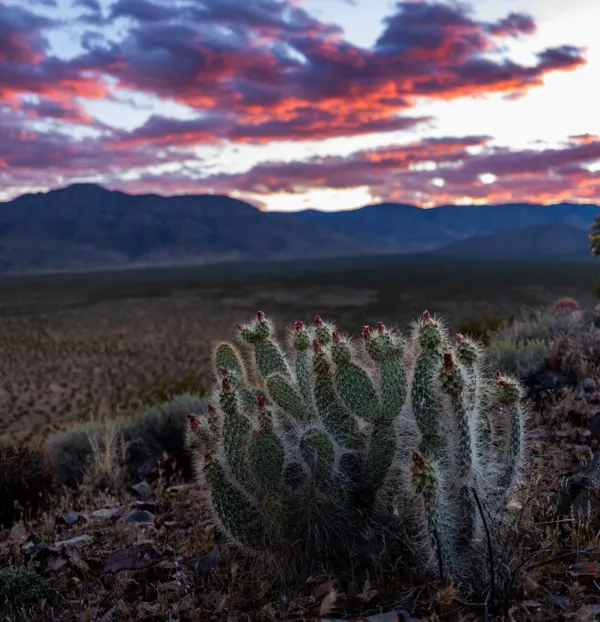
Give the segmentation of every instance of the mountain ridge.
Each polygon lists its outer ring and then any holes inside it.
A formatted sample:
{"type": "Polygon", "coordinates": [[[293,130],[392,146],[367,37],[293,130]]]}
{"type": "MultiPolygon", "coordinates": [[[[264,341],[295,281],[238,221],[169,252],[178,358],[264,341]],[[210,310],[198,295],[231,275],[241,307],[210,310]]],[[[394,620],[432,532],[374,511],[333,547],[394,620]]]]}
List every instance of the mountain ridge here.
{"type": "MultiPolygon", "coordinates": [[[[477,242],[468,250],[468,239],[510,231],[550,225],[561,225],[545,233],[546,244],[550,247],[566,235],[574,239],[571,229],[588,230],[600,208],[596,205],[564,203],[549,205],[515,203],[478,206],[449,205],[425,209],[412,205],[387,202],[367,205],[357,209],[329,212],[310,209],[298,212],[268,212],[234,197],[210,194],[165,196],[154,194],[131,194],[88,183],[79,183],[45,192],[29,193],[0,203],[0,273],[75,269],[79,270],[144,266],[315,258],[431,252],[450,246],[446,253],[455,253],[450,245],[464,241],[467,246],[460,252],[477,253],[477,242]]],[[[532,245],[522,239],[524,232],[517,255],[532,245]]]]}

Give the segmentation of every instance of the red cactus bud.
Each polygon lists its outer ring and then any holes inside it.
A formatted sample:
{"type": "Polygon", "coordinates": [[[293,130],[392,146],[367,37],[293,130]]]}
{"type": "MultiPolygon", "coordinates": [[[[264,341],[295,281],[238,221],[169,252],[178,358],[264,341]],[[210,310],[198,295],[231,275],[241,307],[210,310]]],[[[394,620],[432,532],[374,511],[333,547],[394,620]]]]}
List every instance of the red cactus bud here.
{"type": "Polygon", "coordinates": [[[265,406],[265,397],[261,395],[257,396],[258,409],[261,411],[264,410],[265,406]]]}
{"type": "Polygon", "coordinates": [[[456,340],[458,344],[462,344],[464,342],[465,338],[463,334],[459,333],[457,333],[456,336],[456,340]]]}
{"type": "Polygon", "coordinates": [[[318,315],[316,315],[314,321],[315,326],[320,327],[324,326],[323,325],[323,322],[320,316],[318,315]]]}
{"type": "Polygon", "coordinates": [[[383,322],[379,321],[376,325],[378,333],[382,334],[383,333],[385,329],[385,324],[384,326],[383,322]]]}
{"type": "Polygon", "coordinates": [[[320,342],[319,343],[318,339],[315,339],[312,344],[312,348],[314,353],[320,353],[322,350],[320,342]]]}
{"type": "Polygon", "coordinates": [[[453,357],[451,352],[445,352],[443,355],[443,360],[442,369],[449,372],[454,370],[455,366],[453,357]]]}
{"type": "Polygon", "coordinates": [[[209,404],[207,408],[207,412],[209,417],[215,417],[217,413],[216,409],[210,404],[209,404]]]}
{"type": "Polygon", "coordinates": [[[429,321],[431,318],[430,312],[427,309],[422,312],[422,319],[425,321],[429,321]]]}
{"type": "Polygon", "coordinates": [[[228,376],[229,374],[229,370],[225,368],[220,368],[221,375],[223,378],[228,376]]]}
{"type": "Polygon", "coordinates": [[[431,468],[431,464],[417,449],[413,449],[412,454],[412,466],[411,470],[413,475],[419,475],[424,472],[431,468]]]}
{"type": "Polygon", "coordinates": [[[264,312],[260,311],[257,311],[256,315],[259,322],[263,322],[265,320],[265,316],[264,312]]]}
{"type": "Polygon", "coordinates": [[[399,328],[398,327],[395,331],[395,335],[397,338],[401,338],[405,335],[403,335],[403,331],[399,328]]]}
{"type": "Polygon", "coordinates": [[[494,379],[498,384],[499,386],[504,387],[506,386],[506,382],[504,379],[500,370],[495,370],[494,375],[494,379]]]}
{"type": "Polygon", "coordinates": [[[304,325],[304,322],[301,320],[297,320],[294,324],[294,329],[298,332],[299,332],[303,329],[304,325]]]}
{"type": "Polygon", "coordinates": [[[240,331],[244,330],[244,326],[240,323],[237,323],[236,325],[239,331],[240,329],[240,331]]]}
{"type": "Polygon", "coordinates": [[[229,380],[227,377],[224,377],[222,383],[222,387],[223,391],[228,392],[229,392],[231,388],[229,380]]]}
{"type": "Polygon", "coordinates": [[[191,429],[194,430],[198,429],[199,425],[199,424],[196,413],[190,412],[187,415],[187,416],[190,426],[191,429]]]}
{"type": "Polygon", "coordinates": [[[341,337],[338,331],[333,331],[332,336],[334,343],[338,344],[341,343],[341,337]]]}
{"type": "Polygon", "coordinates": [[[366,326],[363,326],[362,335],[365,340],[370,340],[371,337],[370,328],[368,325],[364,325],[366,326]]]}

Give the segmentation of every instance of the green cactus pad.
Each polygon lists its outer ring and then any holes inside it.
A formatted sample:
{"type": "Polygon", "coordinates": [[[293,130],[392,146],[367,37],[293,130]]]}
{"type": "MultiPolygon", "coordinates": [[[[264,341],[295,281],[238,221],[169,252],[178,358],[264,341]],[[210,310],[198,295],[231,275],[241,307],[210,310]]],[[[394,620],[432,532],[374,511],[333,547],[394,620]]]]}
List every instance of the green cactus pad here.
{"type": "Polygon", "coordinates": [[[281,408],[285,412],[292,416],[296,420],[301,422],[307,420],[308,416],[308,410],[305,401],[295,388],[291,383],[288,377],[280,373],[276,373],[266,378],[266,384],[271,400],[281,408]]]}
{"type": "Polygon", "coordinates": [[[259,434],[250,439],[248,452],[249,458],[249,463],[252,469],[253,473],[261,487],[271,490],[275,489],[280,482],[285,458],[284,446],[280,439],[274,434],[259,434]]]}
{"type": "Polygon", "coordinates": [[[338,367],[335,377],[335,383],[338,392],[346,406],[355,414],[368,422],[373,422],[378,418],[380,410],[379,398],[374,384],[367,372],[361,367],[353,363],[348,363],[338,367]]]}

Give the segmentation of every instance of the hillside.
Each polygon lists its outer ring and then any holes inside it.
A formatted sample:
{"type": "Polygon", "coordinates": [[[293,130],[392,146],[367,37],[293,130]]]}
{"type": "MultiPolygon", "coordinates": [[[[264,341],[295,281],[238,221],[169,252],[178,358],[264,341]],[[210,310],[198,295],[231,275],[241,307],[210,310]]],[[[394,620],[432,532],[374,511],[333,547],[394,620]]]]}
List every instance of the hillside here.
{"type": "Polygon", "coordinates": [[[568,258],[592,258],[589,247],[588,231],[567,225],[554,223],[552,224],[508,230],[482,236],[477,236],[453,243],[433,251],[437,254],[467,257],[494,258],[516,258],[520,257],[537,258],[561,257],[568,258]]]}
{"type": "Polygon", "coordinates": [[[561,204],[550,206],[519,204],[484,206],[443,206],[433,209],[420,209],[414,206],[389,203],[370,205],[353,211],[323,212],[312,210],[295,213],[263,212],[240,200],[220,195],[190,195],[167,197],[155,195],[131,195],[118,191],[110,191],[93,184],[77,184],[45,193],[28,194],[0,204],[0,273],[57,270],[82,270],[102,268],[238,261],[258,261],[428,252],[445,247],[445,253],[494,254],[488,244],[511,256],[531,255],[531,246],[526,240],[531,235],[538,244],[534,227],[551,227],[545,234],[549,241],[539,244],[541,252],[550,247],[583,248],[587,243],[587,232],[599,208],[594,205],[561,204]],[[494,234],[523,230],[517,238],[511,233],[495,242],[494,234]],[[473,238],[466,246],[452,244],[473,238]],[[491,234],[491,240],[476,241],[491,234]],[[576,242],[580,230],[582,243],[576,242]]]}

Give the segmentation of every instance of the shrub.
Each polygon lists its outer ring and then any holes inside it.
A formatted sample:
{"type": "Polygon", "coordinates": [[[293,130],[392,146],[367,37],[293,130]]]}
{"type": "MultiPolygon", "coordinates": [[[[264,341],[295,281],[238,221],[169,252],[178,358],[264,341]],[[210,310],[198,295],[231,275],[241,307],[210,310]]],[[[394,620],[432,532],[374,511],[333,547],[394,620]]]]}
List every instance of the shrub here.
{"type": "Polygon", "coordinates": [[[491,333],[498,331],[506,325],[510,326],[516,317],[511,316],[507,319],[494,316],[484,315],[479,317],[472,317],[458,324],[457,329],[459,333],[467,335],[482,342],[486,346],[489,342],[491,333]]]}
{"type": "Polygon", "coordinates": [[[20,612],[25,608],[38,605],[42,599],[47,597],[50,592],[49,588],[44,578],[37,574],[24,568],[4,568],[0,570],[0,612],[3,616],[12,615],[20,612]]]}
{"type": "Polygon", "coordinates": [[[557,313],[567,313],[580,310],[579,304],[574,298],[570,297],[563,297],[556,300],[552,307],[552,312],[556,314],[557,313]]]}
{"type": "Polygon", "coordinates": [[[138,464],[161,452],[165,452],[175,458],[184,475],[191,475],[190,455],[186,447],[186,429],[188,413],[193,412],[197,414],[205,412],[208,398],[197,394],[184,394],[175,397],[164,403],[147,409],[134,418],[125,420],[122,426],[123,435],[127,443],[127,464],[138,464]]]}
{"type": "Polygon", "coordinates": [[[95,461],[99,468],[102,458],[115,458],[115,453],[122,455],[118,466],[127,470],[158,453],[166,452],[176,459],[184,471],[190,471],[188,453],[185,447],[185,428],[187,420],[187,414],[191,411],[198,413],[203,412],[207,399],[198,395],[187,394],[176,397],[163,404],[148,408],[134,417],[110,419],[94,420],[68,428],[49,437],[47,444],[47,455],[53,466],[57,479],[61,485],[73,486],[82,482],[95,461]]]}
{"type": "Polygon", "coordinates": [[[0,447],[0,525],[7,527],[12,525],[14,521],[46,507],[52,491],[53,483],[52,471],[40,448],[35,448],[24,445],[10,445],[0,447]]]}
{"type": "Polygon", "coordinates": [[[496,364],[507,363],[503,369],[511,370],[520,365],[522,378],[546,368],[560,370],[571,377],[578,379],[596,370],[600,363],[600,327],[595,324],[593,314],[579,310],[557,313],[552,310],[536,309],[516,320],[513,324],[502,329],[496,334],[488,351],[488,367],[492,369],[496,364]],[[541,355],[544,351],[544,365],[541,364],[541,355]]]}
{"type": "Polygon", "coordinates": [[[379,323],[375,329],[363,327],[361,344],[350,340],[318,317],[310,328],[298,321],[290,332],[291,357],[274,338],[274,325],[259,311],[256,321],[240,327],[240,336],[253,350],[254,379],[250,375],[241,355],[231,343],[218,344],[214,357],[216,383],[208,417],[189,416],[188,444],[197,454],[197,476],[211,489],[211,507],[218,526],[229,542],[258,562],[254,567],[274,570],[282,577],[299,578],[315,568],[339,569],[367,551],[371,557],[401,546],[414,551],[410,563],[425,574],[438,572],[457,581],[480,581],[489,562],[483,548],[486,525],[499,528],[508,496],[514,491],[523,459],[524,409],[519,382],[496,372],[492,380],[480,372],[482,350],[476,341],[461,335],[450,341],[442,322],[426,313],[414,324],[410,340],[379,323]],[[485,522],[477,507],[485,508],[485,522]]]}
{"type": "Polygon", "coordinates": [[[515,343],[507,340],[493,341],[487,349],[486,356],[488,370],[501,369],[507,373],[514,375],[520,378],[526,378],[547,368],[548,346],[543,340],[537,339],[531,341],[515,343]]]}

